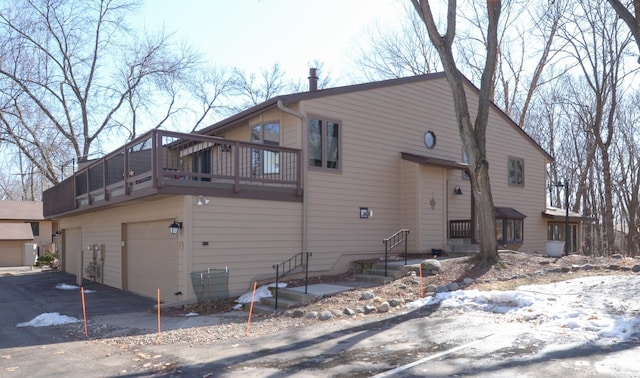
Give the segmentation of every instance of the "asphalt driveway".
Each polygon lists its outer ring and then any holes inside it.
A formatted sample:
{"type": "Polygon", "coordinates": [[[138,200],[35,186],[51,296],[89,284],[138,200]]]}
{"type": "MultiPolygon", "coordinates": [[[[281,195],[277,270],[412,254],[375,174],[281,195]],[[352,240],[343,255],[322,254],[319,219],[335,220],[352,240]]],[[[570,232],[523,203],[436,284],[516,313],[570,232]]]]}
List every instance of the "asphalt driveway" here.
{"type": "MultiPolygon", "coordinates": [[[[75,276],[61,272],[23,272],[14,276],[4,268],[0,280],[0,348],[6,348],[30,346],[70,341],[64,338],[60,331],[54,327],[16,327],[18,323],[28,322],[43,313],[57,313],[79,319],[83,318],[81,294],[80,289],[70,290],[65,290],[55,287],[60,284],[75,285],[75,276]]],[[[96,283],[86,283],[85,290],[95,291],[84,295],[88,317],[148,311],[153,308],[154,300],[96,283]]]]}

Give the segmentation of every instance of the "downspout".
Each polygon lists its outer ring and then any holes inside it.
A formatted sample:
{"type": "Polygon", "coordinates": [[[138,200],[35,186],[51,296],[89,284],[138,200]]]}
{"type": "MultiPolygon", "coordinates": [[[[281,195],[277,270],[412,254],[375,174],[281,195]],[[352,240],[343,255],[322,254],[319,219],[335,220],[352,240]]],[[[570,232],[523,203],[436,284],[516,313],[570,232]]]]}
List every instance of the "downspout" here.
{"type": "MultiPolygon", "coordinates": [[[[307,191],[303,191],[302,226],[302,252],[308,252],[308,243],[307,239],[308,231],[308,221],[307,223],[308,210],[307,191]]],[[[301,127],[302,147],[305,147],[306,138],[306,134],[304,131],[304,125],[305,115],[302,113],[286,107],[281,100],[277,100],[277,107],[282,111],[301,119],[301,127]]],[[[304,156],[302,156],[300,164],[302,164],[303,183],[303,187],[306,186],[308,179],[308,171],[304,162],[304,156]]],[[[303,152],[304,155],[304,148],[302,148],[303,152]]]]}
{"type": "Polygon", "coordinates": [[[305,116],[301,113],[294,110],[286,107],[283,103],[282,100],[278,100],[277,103],[277,107],[282,111],[289,114],[297,117],[303,120],[305,116]]]}

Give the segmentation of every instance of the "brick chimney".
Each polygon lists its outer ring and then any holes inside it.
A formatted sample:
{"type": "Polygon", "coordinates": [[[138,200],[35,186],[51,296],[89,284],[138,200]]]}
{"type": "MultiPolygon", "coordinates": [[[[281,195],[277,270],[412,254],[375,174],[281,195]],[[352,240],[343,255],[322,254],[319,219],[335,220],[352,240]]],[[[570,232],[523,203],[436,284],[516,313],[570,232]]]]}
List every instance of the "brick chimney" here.
{"type": "Polygon", "coordinates": [[[309,78],[308,76],[309,84],[309,90],[310,92],[315,91],[317,91],[318,78],[316,72],[316,68],[310,68],[309,71],[309,78]]]}

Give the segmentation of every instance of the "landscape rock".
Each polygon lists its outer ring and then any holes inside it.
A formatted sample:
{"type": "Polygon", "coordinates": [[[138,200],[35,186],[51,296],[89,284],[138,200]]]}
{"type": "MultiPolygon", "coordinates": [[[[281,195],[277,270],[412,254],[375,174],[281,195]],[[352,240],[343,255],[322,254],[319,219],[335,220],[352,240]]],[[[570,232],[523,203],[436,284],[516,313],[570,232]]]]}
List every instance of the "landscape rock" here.
{"type": "Polygon", "coordinates": [[[400,299],[402,298],[398,299],[391,299],[388,301],[390,306],[393,307],[397,307],[405,303],[404,299],[400,299]]]}
{"type": "Polygon", "coordinates": [[[424,287],[424,292],[426,292],[433,293],[437,291],[437,286],[431,284],[424,287]]]}
{"type": "Polygon", "coordinates": [[[625,257],[621,254],[614,254],[610,256],[611,258],[616,259],[622,259],[625,257]]]}
{"type": "Polygon", "coordinates": [[[474,279],[470,278],[465,278],[464,277],[463,282],[465,285],[470,285],[474,283],[475,281],[474,279]]]}
{"type": "Polygon", "coordinates": [[[381,313],[385,313],[389,311],[391,306],[390,306],[389,302],[385,301],[386,302],[382,302],[377,308],[377,312],[381,313]]]}
{"type": "Polygon", "coordinates": [[[632,271],[637,273],[640,272],[640,264],[638,264],[634,265],[631,269],[632,271]]]}
{"type": "Polygon", "coordinates": [[[453,282],[447,285],[446,284],[447,291],[455,291],[459,289],[459,284],[455,282],[453,282]]]}
{"type": "Polygon", "coordinates": [[[318,312],[314,311],[309,311],[311,312],[306,313],[305,318],[308,319],[316,319],[318,316],[318,312]]]}
{"type": "Polygon", "coordinates": [[[354,316],[358,313],[356,311],[350,308],[345,308],[343,312],[344,315],[350,316],[354,316]]]}
{"type": "Polygon", "coordinates": [[[332,319],[334,316],[332,312],[330,311],[322,311],[318,316],[318,320],[322,321],[326,321],[332,319]]]}
{"type": "Polygon", "coordinates": [[[374,298],[375,296],[375,294],[370,292],[364,292],[361,297],[360,300],[369,300],[374,298]]]}
{"type": "Polygon", "coordinates": [[[442,265],[438,260],[434,259],[427,259],[423,261],[422,260],[421,265],[423,276],[430,275],[436,275],[442,272],[443,270],[442,265]]]}
{"type": "Polygon", "coordinates": [[[291,312],[291,316],[294,318],[300,318],[304,317],[305,313],[306,312],[300,309],[295,309],[291,312]]]}
{"type": "Polygon", "coordinates": [[[377,308],[375,306],[371,305],[367,305],[365,306],[364,307],[364,312],[365,314],[369,314],[377,311],[377,308]]]}

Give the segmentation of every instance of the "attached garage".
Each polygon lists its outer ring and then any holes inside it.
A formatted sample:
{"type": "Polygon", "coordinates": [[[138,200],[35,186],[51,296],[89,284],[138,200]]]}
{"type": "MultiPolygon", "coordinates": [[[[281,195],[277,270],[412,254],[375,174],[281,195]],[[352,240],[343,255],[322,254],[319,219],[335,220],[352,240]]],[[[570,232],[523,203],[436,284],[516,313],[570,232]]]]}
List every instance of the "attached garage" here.
{"type": "Polygon", "coordinates": [[[159,221],[132,223],[126,224],[126,239],[123,262],[123,289],[156,299],[159,288],[162,301],[172,301],[176,299],[174,294],[178,289],[178,261],[177,246],[178,240],[176,235],[170,235],[167,227],[174,220],[167,219],[159,221]]]}
{"type": "Polygon", "coordinates": [[[81,277],[80,266],[80,257],[82,249],[82,229],[80,227],[64,230],[63,239],[63,250],[62,259],[65,272],[76,275],[77,278],[81,277]]]}

